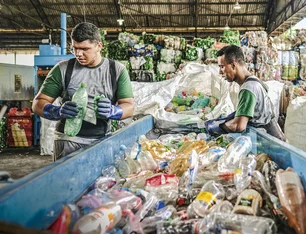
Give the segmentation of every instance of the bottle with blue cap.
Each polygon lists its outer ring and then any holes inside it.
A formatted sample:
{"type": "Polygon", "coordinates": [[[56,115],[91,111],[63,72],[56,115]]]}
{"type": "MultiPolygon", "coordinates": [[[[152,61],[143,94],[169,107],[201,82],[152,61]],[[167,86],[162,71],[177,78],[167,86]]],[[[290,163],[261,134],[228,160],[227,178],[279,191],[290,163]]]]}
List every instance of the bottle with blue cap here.
{"type": "Polygon", "coordinates": [[[128,176],[130,173],[130,169],[128,164],[126,160],[125,154],[127,147],[124,145],[122,145],[121,144],[119,153],[115,155],[115,165],[121,177],[124,178],[128,177],[128,176]]]}

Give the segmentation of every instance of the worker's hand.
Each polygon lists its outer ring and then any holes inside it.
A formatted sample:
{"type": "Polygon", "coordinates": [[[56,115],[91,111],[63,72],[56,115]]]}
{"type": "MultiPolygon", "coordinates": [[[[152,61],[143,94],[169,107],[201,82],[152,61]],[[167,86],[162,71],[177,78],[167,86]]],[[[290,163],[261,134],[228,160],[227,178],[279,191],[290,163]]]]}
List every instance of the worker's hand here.
{"type": "Polygon", "coordinates": [[[208,133],[213,136],[217,136],[228,133],[224,131],[220,126],[222,124],[226,122],[223,120],[216,120],[212,119],[214,120],[209,120],[205,122],[205,126],[207,133],[208,133]]]}
{"type": "Polygon", "coordinates": [[[215,136],[217,135],[218,136],[222,134],[226,134],[227,132],[220,126],[230,120],[235,118],[235,113],[237,112],[234,112],[229,115],[223,118],[220,118],[209,120],[205,122],[205,126],[206,130],[210,135],[215,136]]]}
{"type": "Polygon", "coordinates": [[[43,112],[44,118],[51,120],[57,120],[62,119],[71,118],[75,117],[78,113],[78,107],[76,103],[71,101],[67,101],[61,106],[55,106],[51,104],[47,104],[44,108],[43,112]]]}
{"type": "Polygon", "coordinates": [[[61,119],[69,119],[75,117],[78,113],[79,112],[77,103],[70,101],[66,101],[61,107],[59,113],[61,119]]]}
{"type": "Polygon", "coordinates": [[[108,119],[120,120],[123,114],[123,111],[121,107],[117,105],[112,105],[111,101],[107,98],[100,98],[97,103],[97,111],[98,117],[108,119]]]}

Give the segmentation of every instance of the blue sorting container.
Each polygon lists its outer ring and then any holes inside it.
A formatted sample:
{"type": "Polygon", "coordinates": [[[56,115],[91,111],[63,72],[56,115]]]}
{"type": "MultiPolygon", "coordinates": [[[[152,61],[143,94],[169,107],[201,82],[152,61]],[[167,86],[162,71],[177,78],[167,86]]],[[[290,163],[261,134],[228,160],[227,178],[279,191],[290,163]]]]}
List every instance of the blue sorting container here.
{"type": "MultiPolygon", "coordinates": [[[[109,164],[113,163],[115,154],[118,153],[120,144],[131,145],[138,140],[139,136],[148,132],[154,127],[154,122],[152,116],[146,116],[111,136],[103,139],[98,143],[89,147],[81,149],[64,158],[33,173],[1,189],[0,190],[0,220],[21,225],[28,228],[43,229],[47,228],[54,222],[61,211],[63,204],[69,203],[79,198],[88,187],[93,183],[96,178],[100,176],[102,167],[109,164]]],[[[262,152],[266,153],[283,168],[291,167],[295,169],[301,178],[304,188],[306,188],[306,153],[265,133],[259,131],[253,128],[249,128],[246,133],[251,137],[253,144],[252,152],[256,154],[262,152]]],[[[235,137],[240,134],[234,134],[235,137]]]]}

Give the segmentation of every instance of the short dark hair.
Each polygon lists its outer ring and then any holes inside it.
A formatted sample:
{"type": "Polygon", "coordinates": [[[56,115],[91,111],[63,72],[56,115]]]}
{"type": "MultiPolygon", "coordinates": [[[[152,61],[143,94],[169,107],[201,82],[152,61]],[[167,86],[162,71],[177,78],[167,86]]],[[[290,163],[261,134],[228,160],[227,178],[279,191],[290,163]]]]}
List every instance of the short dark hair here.
{"type": "Polygon", "coordinates": [[[240,65],[244,65],[245,63],[244,56],[243,52],[239,46],[233,45],[229,45],[231,46],[226,46],[221,49],[217,52],[217,57],[224,55],[225,55],[225,60],[227,64],[234,62],[234,61],[240,64],[240,65]]]}
{"type": "Polygon", "coordinates": [[[78,24],[73,28],[71,35],[71,37],[74,41],[81,42],[82,42],[86,40],[90,40],[92,43],[97,42],[101,42],[101,36],[98,27],[91,23],[87,22],[83,22],[78,24]]]}

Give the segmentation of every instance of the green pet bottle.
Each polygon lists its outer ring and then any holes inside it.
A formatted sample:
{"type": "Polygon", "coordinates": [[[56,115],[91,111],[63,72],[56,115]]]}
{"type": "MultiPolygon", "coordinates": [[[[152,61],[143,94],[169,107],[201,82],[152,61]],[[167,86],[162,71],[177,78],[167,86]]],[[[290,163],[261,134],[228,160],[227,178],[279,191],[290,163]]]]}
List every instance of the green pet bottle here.
{"type": "Polygon", "coordinates": [[[70,119],[66,119],[64,130],[64,133],[69,136],[76,136],[79,132],[82,126],[82,123],[85,116],[87,107],[88,99],[88,95],[86,89],[86,85],[85,83],[81,83],[81,85],[78,89],[74,94],[72,98],[73,102],[77,103],[79,111],[77,115],[74,117],[70,119]]]}

